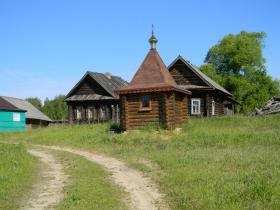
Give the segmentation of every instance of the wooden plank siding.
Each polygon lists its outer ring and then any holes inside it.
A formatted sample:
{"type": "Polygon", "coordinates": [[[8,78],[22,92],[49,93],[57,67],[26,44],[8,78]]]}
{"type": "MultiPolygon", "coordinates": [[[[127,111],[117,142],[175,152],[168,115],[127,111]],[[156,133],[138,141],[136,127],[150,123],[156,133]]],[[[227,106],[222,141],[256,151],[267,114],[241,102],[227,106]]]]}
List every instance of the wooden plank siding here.
{"type": "Polygon", "coordinates": [[[119,105],[119,100],[109,100],[107,101],[80,101],[68,102],[68,114],[69,122],[70,124],[77,123],[75,124],[93,123],[97,123],[110,121],[111,122],[118,123],[119,105]],[[81,118],[77,120],[77,109],[80,109],[81,113],[81,118]],[[88,113],[87,113],[90,108],[91,114],[91,118],[88,117],[88,113]]]}
{"type": "Polygon", "coordinates": [[[226,98],[221,95],[217,94],[213,91],[193,91],[193,94],[189,97],[188,104],[188,116],[197,117],[204,117],[209,116],[207,117],[214,116],[220,116],[224,115],[225,110],[224,105],[225,107],[224,103],[226,100],[226,98]],[[191,114],[191,103],[192,99],[200,99],[201,103],[200,109],[201,113],[199,114],[191,114]],[[213,116],[212,111],[212,103],[213,99],[215,102],[215,113],[213,116]]]}
{"type": "Polygon", "coordinates": [[[188,104],[188,115],[190,116],[199,117],[203,116],[207,116],[207,106],[209,106],[209,101],[207,104],[206,94],[200,93],[194,93],[189,97],[188,104]],[[192,106],[191,107],[192,99],[200,99],[200,114],[192,114],[191,110],[192,106]]]}
{"type": "Polygon", "coordinates": [[[162,99],[161,94],[152,94],[151,97],[151,110],[147,111],[141,111],[140,108],[140,94],[131,94],[126,97],[126,119],[127,129],[130,130],[138,129],[140,127],[152,125],[158,125],[160,122],[160,114],[159,109],[161,102],[162,104],[162,99]]]}
{"type": "Polygon", "coordinates": [[[127,96],[124,95],[120,96],[120,124],[122,128],[122,130],[125,130],[126,126],[127,126],[126,121],[126,105],[125,107],[126,101],[126,97],[127,96]]]}
{"type": "Polygon", "coordinates": [[[233,113],[234,109],[232,112],[226,110],[226,107],[234,107],[234,104],[228,92],[205,75],[197,68],[193,66],[190,62],[186,61],[180,56],[169,66],[169,71],[172,76],[178,85],[192,92],[192,96],[189,96],[188,105],[188,115],[194,117],[204,117],[219,116],[224,115],[227,113],[233,113]],[[193,98],[197,98],[201,101],[200,105],[200,109],[201,113],[199,114],[191,114],[191,102],[193,98]],[[215,102],[215,115],[212,114],[212,103],[213,99],[215,102]]]}
{"type": "MultiPolygon", "coordinates": [[[[214,116],[217,116],[224,115],[224,102],[226,99],[221,97],[221,96],[214,94],[216,95],[212,95],[210,103],[211,102],[212,102],[213,99],[215,102],[215,112],[214,116]]],[[[211,112],[211,116],[212,114],[212,108],[210,110],[211,112]]]]}
{"type": "Polygon", "coordinates": [[[184,124],[187,120],[189,111],[188,110],[188,105],[187,107],[188,101],[188,97],[186,96],[185,95],[182,99],[182,114],[184,122],[183,122],[184,124]]]}
{"type": "Polygon", "coordinates": [[[122,109],[121,118],[121,124],[124,130],[136,130],[143,127],[148,126],[153,126],[172,129],[176,127],[181,127],[185,122],[187,118],[187,96],[184,94],[172,92],[167,93],[155,93],[151,94],[151,109],[144,111],[140,109],[140,98],[141,94],[137,94],[121,95],[121,102],[122,109]]]}
{"type": "Polygon", "coordinates": [[[173,95],[172,93],[168,93],[166,96],[166,120],[167,118],[166,124],[168,128],[172,128],[173,127],[173,123],[172,123],[174,118],[173,105],[173,95]]]}
{"type": "Polygon", "coordinates": [[[102,88],[100,84],[99,84],[91,78],[88,75],[79,86],[75,92],[74,94],[76,95],[80,95],[95,94],[106,96],[110,96],[110,94],[102,88]]]}
{"type": "Polygon", "coordinates": [[[121,101],[119,100],[119,96],[113,92],[118,88],[126,86],[128,83],[120,77],[109,74],[104,74],[96,72],[92,72],[88,71],[80,80],[70,91],[67,95],[65,100],[67,104],[68,108],[68,122],[71,124],[78,123],[76,124],[87,123],[96,123],[110,121],[108,122],[119,123],[120,121],[120,109],[121,101]]]}
{"type": "Polygon", "coordinates": [[[185,122],[187,119],[187,97],[186,95],[178,94],[178,93],[174,96],[176,96],[176,122],[177,126],[181,127],[185,122]]]}
{"type": "Polygon", "coordinates": [[[171,72],[170,73],[178,85],[194,85],[203,86],[207,87],[207,85],[192,71],[184,64],[180,61],[178,61],[169,72],[171,72]]]}

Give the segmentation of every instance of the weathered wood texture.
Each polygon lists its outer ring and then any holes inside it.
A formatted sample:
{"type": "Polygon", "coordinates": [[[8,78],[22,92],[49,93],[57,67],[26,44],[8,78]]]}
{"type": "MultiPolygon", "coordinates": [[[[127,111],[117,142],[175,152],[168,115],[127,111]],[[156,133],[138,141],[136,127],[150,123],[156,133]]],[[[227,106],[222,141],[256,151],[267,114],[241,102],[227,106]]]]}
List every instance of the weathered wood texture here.
{"type": "Polygon", "coordinates": [[[67,102],[68,108],[68,120],[70,124],[96,123],[105,122],[112,121],[110,122],[118,123],[119,117],[119,100],[109,100],[107,101],[83,101],[67,102]],[[80,112],[79,114],[77,113],[80,112]]]}
{"type": "MultiPolygon", "coordinates": [[[[222,97],[215,95],[212,98],[212,100],[216,101],[215,102],[215,112],[214,116],[218,116],[226,114],[224,112],[224,106],[225,106],[224,102],[226,99],[222,97]]],[[[211,111],[211,115],[212,113],[212,109],[210,109],[211,111]]]]}
{"type": "MultiPolygon", "coordinates": [[[[208,116],[208,117],[213,116],[218,116],[225,115],[225,107],[233,108],[232,106],[228,106],[226,98],[222,95],[215,93],[215,91],[194,91],[196,90],[192,91],[193,94],[189,97],[188,106],[188,115],[193,117],[197,117],[208,116]],[[200,114],[192,114],[191,110],[192,108],[191,103],[192,99],[200,99],[201,102],[200,107],[200,114]],[[212,108],[213,102],[212,104],[213,99],[214,101],[215,109],[214,107],[215,112],[213,115],[212,111],[213,110],[212,108]]],[[[230,101],[230,105],[232,104],[230,101]]]]}
{"type": "Polygon", "coordinates": [[[280,113],[280,96],[275,96],[271,98],[265,105],[265,106],[260,109],[257,109],[256,107],[256,113],[259,115],[264,115],[269,114],[280,113]]]}
{"type": "Polygon", "coordinates": [[[169,72],[171,72],[170,73],[178,85],[192,85],[203,86],[207,86],[199,77],[184,64],[180,61],[178,61],[169,72]]]}
{"type": "Polygon", "coordinates": [[[94,123],[110,121],[113,122],[118,123],[120,119],[120,114],[119,105],[120,101],[118,97],[114,92],[117,88],[125,86],[128,84],[126,81],[119,77],[108,74],[104,74],[95,72],[87,72],[82,78],[72,89],[67,95],[65,100],[68,106],[68,112],[69,116],[68,121],[70,124],[77,123],[94,123]]]}
{"type": "Polygon", "coordinates": [[[189,98],[188,103],[188,114],[191,116],[196,117],[209,116],[207,117],[214,116],[218,116],[228,114],[233,114],[234,110],[233,109],[234,105],[233,105],[232,101],[227,101],[228,97],[225,93],[214,88],[210,86],[202,79],[187,65],[180,59],[170,67],[169,71],[172,76],[178,85],[180,85],[186,88],[192,92],[192,94],[189,98]],[[201,100],[200,107],[200,114],[192,114],[191,109],[191,99],[198,98],[201,100]],[[215,103],[215,114],[212,114],[212,107],[215,103]],[[213,99],[215,102],[214,104],[212,103],[213,99]]]}
{"type": "Polygon", "coordinates": [[[187,96],[184,94],[171,92],[169,93],[155,93],[151,94],[151,109],[144,111],[140,109],[140,98],[141,94],[130,94],[125,96],[121,96],[121,104],[122,108],[121,119],[121,125],[124,130],[134,130],[148,126],[159,126],[163,128],[170,128],[181,127],[187,118],[187,96]]]}
{"type": "Polygon", "coordinates": [[[26,117],[26,127],[29,129],[39,128],[46,127],[49,125],[49,122],[36,119],[27,119],[26,117]]]}
{"type": "Polygon", "coordinates": [[[120,96],[120,121],[121,129],[124,130],[125,130],[127,125],[126,124],[126,97],[127,96],[124,95],[120,96]]]}
{"type": "Polygon", "coordinates": [[[207,104],[209,107],[209,102],[207,103],[206,99],[206,95],[205,93],[197,92],[198,93],[194,93],[189,97],[188,104],[188,112],[190,116],[198,116],[196,117],[203,116],[207,116],[207,104]],[[192,114],[191,110],[192,108],[192,99],[200,99],[200,114],[192,114]]]}
{"type": "Polygon", "coordinates": [[[89,77],[91,76],[86,76],[86,77],[76,90],[72,95],[80,95],[95,94],[107,96],[112,96],[102,88],[100,84],[99,84],[91,78],[89,77]]]}
{"type": "Polygon", "coordinates": [[[155,125],[159,123],[160,116],[159,115],[159,104],[161,101],[161,95],[159,94],[155,94],[151,95],[151,110],[141,111],[140,108],[140,95],[138,94],[132,94],[127,96],[126,107],[126,115],[127,113],[126,119],[127,127],[129,130],[134,129],[136,129],[140,127],[152,125],[155,125]]]}

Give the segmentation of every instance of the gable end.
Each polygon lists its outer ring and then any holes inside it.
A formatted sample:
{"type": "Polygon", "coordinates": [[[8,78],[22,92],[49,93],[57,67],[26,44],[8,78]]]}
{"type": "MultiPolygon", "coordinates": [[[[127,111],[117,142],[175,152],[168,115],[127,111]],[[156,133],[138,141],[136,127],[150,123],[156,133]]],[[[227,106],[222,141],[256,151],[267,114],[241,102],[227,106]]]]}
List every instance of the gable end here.
{"type": "Polygon", "coordinates": [[[95,94],[99,95],[112,97],[112,95],[105,90],[98,82],[93,79],[90,75],[86,74],[78,83],[68,94],[66,97],[66,98],[70,97],[74,95],[84,95],[95,94]]]}
{"type": "Polygon", "coordinates": [[[196,74],[191,70],[191,68],[184,63],[179,59],[177,61],[167,68],[172,76],[178,85],[189,86],[196,86],[209,87],[209,85],[204,81],[196,74]]]}

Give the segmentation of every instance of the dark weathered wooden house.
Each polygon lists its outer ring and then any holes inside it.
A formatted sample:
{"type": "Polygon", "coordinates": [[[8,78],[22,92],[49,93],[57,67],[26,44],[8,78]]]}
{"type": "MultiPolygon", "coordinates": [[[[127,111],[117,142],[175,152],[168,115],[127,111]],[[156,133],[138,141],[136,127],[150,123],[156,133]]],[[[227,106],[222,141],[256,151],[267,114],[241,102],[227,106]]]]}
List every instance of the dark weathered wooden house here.
{"type": "Polygon", "coordinates": [[[128,84],[126,81],[119,77],[108,74],[110,73],[105,74],[94,72],[87,72],[77,84],[73,88],[67,95],[65,100],[68,106],[68,119],[70,124],[77,123],[94,123],[110,121],[117,122],[119,121],[119,97],[113,92],[118,88],[125,86],[128,84]]]}
{"type": "Polygon", "coordinates": [[[183,57],[179,56],[169,65],[168,69],[176,82],[182,89],[191,91],[192,94],[188,103],[188,111],[189,115],[194,116],[207,116],[228,115],[232,115],[234,112],[234,107],[237,102],[233,98],[232,94],[225,89],[203,73],[194,65],[187,61],[183,57]]]}
{"type": "Polygon", "coordinates": [[[120,95],[120,106],[121,110],[120,119],[120,123],[123,130],[135,130],[147,125],[158,125],[164,128],[173,128],[181,126],[187,120],[187,97],[190,93],[190,91],[183,89],[176,85],[176,84],[159,55],[155,47],[157,40],[152,33],[152,36],[149,40],[151,48],[139,69],[128,86],[116,90],[116,93],[120,95]]]}

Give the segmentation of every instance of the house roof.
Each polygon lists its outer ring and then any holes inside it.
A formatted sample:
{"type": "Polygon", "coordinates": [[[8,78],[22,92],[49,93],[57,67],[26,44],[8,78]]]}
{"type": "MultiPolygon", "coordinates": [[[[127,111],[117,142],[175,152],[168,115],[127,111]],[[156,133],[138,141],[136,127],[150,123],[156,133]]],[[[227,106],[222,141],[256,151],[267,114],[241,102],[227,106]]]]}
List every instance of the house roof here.
{"type": "Polygon", "coordinates": [[[4,96],[2,96],[0,97],[7,101],[11,104],[19,109],[24,110],[26,110],[26,118],[29,119],[34,119],[46,121],[52,121],[52,120],[40,111],[30,103],[28,101],[16,98],[4,96]]]}
{"type": "Polygon", "coordinates": [[[86,95],[73,95],[69,97],[64,101],[84,101],[99,100],[110,100],[115,99],[115,98],[107,96],[105,96],[97,94],[90,94],[86,95]]]}
{"type": "Polygon", "coordinates": [[[5,98],[0,97],[0,110],[10,111],[21,112],[26,112],[26,110],[23,110],[18,108],[10,103],[4,99],[5,98]]]}
{"type": "MultiPolygon", "coordinates": [[[[95,72],[87,71],[83,77],[80,80],[71,90],[66,96],[66,101],[75,100],[75,97],[71,97],[74,92],[79,86],[87,76],[89,76],[104,88],[106,92],[108,92],[111,96],[110,100],[111,99],[115,99],[119,97],[114,93],[115,89],[128,85],[128,82],[124,80],[120,77],[108,74],[106,74],[95,72]]],[[[108,98],[100,97],[96,94],[91,94],[89,95],[84,95],[82,96],[86,99],[84,100],[95,100],[106,99],[108,98]]],[[[80,95],[79,98],[81,99],[80,95]]]]}
{"type": "Polygon", "coordinates": [[[135,74],[129,85],[119,89],[116,92],[120,94],[123,93],[141,92],[142,91],[146,92],[151,91],[174,90],[185,93],[190,94],[190,92],[182,89],[178,86],[173,78],[167,69],[159,54],[155,48],[151,48],[143,62],[135,74]]]}
{"type": "MultiPolygon", "coordinates": [[[[179,55],[168,67],[169,70],[171,70],[171,68],[176,62],[180,60],[181,61],[187,66],[188,66],[190,70],[191,70],[212,89],[216,89],[230,96],[232,96],[233,95],[220,85],[214,81],[202,72],[200,71],[198,67],[186,60],[181,56],[179,55]]],[[[193,86],[189,86],[191,87],[186,87],[184,88],[193,89],[203,89],[200,85],[199,87],[193,86]]]]}

